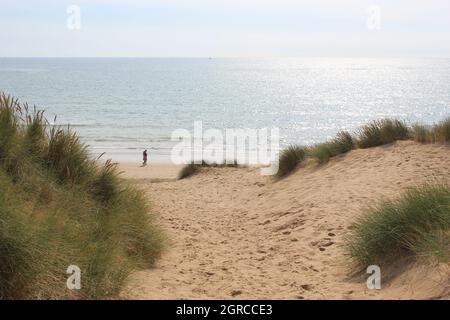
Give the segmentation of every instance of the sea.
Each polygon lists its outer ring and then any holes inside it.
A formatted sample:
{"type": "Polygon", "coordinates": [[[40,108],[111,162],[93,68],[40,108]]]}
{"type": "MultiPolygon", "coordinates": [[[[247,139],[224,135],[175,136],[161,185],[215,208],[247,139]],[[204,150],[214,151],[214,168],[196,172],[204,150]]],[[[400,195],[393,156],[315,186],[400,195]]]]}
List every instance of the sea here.
{"type": "Polygon", "coordinates": [[[13,96],[39,109],[44,109],[50,125],[70,126],[88,146],[92,157],[105,153],[104,157],[120,161],[140,161],[143,149],[148,149],[151,162],[168,162],[174,145],[173,132],[179,129],[193,131],[194,123],[201,121],[203,129],[246,129],[279,128],[280,148],[293,144],[309,145],[327,140],[343,129],[355,133],[360,126],[374,119],[397,118],[412,123],[432,124],[450,116],[450,58],[425,58],[421,59],[403,58],[223,58],[206,57],[202,58],[0,58],[0,91],[13,96]]]}

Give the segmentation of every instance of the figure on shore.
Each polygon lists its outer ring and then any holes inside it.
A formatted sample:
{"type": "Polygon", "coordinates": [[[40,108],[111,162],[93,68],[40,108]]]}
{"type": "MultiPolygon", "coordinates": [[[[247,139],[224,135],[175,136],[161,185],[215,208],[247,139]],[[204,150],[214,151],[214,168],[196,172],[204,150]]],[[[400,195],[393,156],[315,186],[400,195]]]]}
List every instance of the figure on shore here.
{"type": "Polygon", "coordinates": [[[142,166],[144,167],[147,166],[148,155],[147,150],[144,150],[143,155],[143,162],[142,166]]]}

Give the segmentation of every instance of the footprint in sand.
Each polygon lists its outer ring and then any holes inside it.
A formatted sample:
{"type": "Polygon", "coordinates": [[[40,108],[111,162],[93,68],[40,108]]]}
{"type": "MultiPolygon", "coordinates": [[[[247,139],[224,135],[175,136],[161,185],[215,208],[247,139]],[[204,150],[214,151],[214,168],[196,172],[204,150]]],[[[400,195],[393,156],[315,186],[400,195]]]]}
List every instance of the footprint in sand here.
{"type": "Polygon", "coordinates": [[[230,293],[231,296],[234,297],[242,294],[243,292],[240,290],[232,290],[230,293]]]}

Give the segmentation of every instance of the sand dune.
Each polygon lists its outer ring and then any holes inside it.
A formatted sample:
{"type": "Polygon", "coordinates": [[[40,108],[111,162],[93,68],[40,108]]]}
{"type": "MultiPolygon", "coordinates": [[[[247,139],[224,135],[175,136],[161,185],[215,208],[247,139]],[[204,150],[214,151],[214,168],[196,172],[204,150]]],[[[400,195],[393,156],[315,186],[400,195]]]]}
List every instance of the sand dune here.
{"type": "Polygon", "coordinates": [[[447,265],[425,266],[410,266],[390,282],[382,284],[382,290],[368,290],[364,280],[348,278],[348,263],[343,250],[344,239],[353,221],[365,208],[383,198],[395,197],[403,190],[426,181],[448,179],[450,175],[450,146],[422,145],[407,141],[365,150],[355,150],[346,155],[340,156],[321,166],[310,165],[279,181],[260,175],[258,168],[210,168],[189,179],[179,181],[163,180],[161,174],[171,172],[168,178],[176,177],[175,168],[151,167],[138,171],[125,164],[121,165],[126,177],[137,183],[144,189],[170,240],[167,250],[154,269],[136,272],[122,294],[122,298],[145,299],[306,299],[440,298],[448,295],[449,272],[447,265]]]}

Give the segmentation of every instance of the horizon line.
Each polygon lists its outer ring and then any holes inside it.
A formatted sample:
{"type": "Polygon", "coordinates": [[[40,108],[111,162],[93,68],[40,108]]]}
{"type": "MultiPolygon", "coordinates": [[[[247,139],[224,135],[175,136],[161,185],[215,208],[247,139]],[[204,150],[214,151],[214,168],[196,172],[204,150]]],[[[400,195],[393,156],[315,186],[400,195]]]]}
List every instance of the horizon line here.
{"type": "Polygon", "coordinates": [[[410,56],[394,55],[372,56],[367,56],[323,55],[311,55],[279,56],[260,56],[254,55],[256,56],[0,56],[0,59],[283,59],[306,58],[322,58],[361,59],[450,59],[450,56],[410,56]]]}

